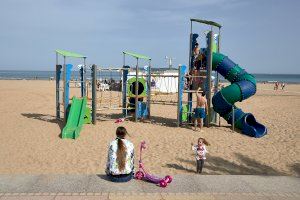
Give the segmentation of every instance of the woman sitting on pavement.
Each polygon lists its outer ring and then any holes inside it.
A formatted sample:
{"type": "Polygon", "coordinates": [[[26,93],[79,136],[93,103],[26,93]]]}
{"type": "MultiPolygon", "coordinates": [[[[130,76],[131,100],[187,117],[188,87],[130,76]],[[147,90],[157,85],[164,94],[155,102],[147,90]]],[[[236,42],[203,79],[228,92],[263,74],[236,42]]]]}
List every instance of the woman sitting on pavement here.
{"type": "Polygon", "coordinates": [[[118,127],[116,131],[116,139],[111,142],[109,147],[108,154],[106,173],[109,179],[113,182],[126,182],[130,181],[133,177],[134,169],[134,147],[132,143],[128,140],[126,140],[124,136],[129,135],[124,127],[118,127]]]}

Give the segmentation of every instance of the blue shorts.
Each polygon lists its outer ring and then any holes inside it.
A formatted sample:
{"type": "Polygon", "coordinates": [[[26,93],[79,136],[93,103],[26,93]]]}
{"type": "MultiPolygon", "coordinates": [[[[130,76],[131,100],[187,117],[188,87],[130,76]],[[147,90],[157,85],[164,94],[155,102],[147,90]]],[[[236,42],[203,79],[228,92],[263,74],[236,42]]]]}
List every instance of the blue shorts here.
{"type": "Polygon", "coordinates": [[[195,115],[194,113],[194,118],[203,118],[203,120],[206,116],[205,108],[196,108],[194,109],[195,115]]]}

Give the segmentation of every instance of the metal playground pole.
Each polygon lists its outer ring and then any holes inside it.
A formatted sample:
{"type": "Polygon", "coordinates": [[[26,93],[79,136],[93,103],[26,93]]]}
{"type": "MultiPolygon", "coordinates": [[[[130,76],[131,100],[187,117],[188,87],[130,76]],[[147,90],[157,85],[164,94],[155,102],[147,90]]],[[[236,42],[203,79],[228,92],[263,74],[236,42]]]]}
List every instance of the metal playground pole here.
{"type": "Polygon", "coordinates": [[[136,71],[136,75],[135,90],[135,122],[139,121],[138,120],[138,84],[139,86],[138,81],[138,71],[139,73],[138,65],[139,61],[138,63],[138,59],[137,57],[136,71]]]}

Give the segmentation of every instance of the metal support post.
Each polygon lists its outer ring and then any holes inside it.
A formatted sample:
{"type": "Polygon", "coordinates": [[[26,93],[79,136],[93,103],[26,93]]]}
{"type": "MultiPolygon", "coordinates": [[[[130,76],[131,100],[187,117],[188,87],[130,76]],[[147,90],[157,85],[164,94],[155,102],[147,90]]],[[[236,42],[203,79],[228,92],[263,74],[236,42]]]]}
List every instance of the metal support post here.
{"type": "Polygon", "coordinates": [[[96,124],[96,118],[97,106],[96,101],[97,97],[96,93],[97,83],[97,75],[96,77],[97,71],[97,67],[94,63],[92,66],[92,122],[95,126],[96,124]]]}

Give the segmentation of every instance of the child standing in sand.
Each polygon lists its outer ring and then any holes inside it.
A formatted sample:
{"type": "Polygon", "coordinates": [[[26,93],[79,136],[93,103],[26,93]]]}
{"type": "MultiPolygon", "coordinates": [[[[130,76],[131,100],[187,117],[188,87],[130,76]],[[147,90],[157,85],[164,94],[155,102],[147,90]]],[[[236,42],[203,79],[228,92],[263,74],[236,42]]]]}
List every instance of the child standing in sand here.
{"type": "Polygon", "coordinates": [[[195,145],[192,143],[191,142],[191,147],[194,152],[195,150],[196,158],[196,172],[198,173],[202,173],[203,165],[204,167],[204,162],[206,159],[206,153],[208,153],[208,152],[205,145],[209,146],[210,145],[204,138],[200,138],[198,139],[198,143],[199,144],[195,145]]]}
{"type": "Polygon", "coordinates": [[[207,100],[205,96],[205,92],[203,90],[201,94],[200,93],[201,87],[199,87],[196,93],[197,100],[197,104],[195,109],[194,120],[195,120],[194,125],[195,130],[197,130],[197,127],[199,123],[200,131],[201,132],[203,132],[202,127],[203,129],[203,121],[207,114],[208,110],[207,100]]]}

